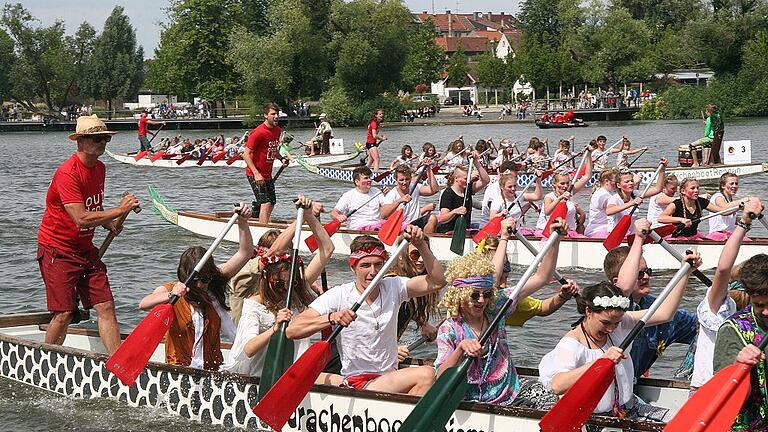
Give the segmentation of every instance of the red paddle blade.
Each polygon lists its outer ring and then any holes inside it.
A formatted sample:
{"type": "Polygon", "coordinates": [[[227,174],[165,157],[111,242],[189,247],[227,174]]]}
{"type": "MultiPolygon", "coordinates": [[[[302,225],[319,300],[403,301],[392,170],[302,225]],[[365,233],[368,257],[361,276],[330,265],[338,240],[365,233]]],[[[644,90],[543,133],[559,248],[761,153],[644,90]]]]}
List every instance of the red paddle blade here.
{"type": "Polygon", "coordinates": [[[582,165],[575,177],[577,180],[584,176],[586,172],[586,164],[585,164],[583,165],[582,165]]]}
{"type": "Polygon", "coordinates": [[[653,230],[659,235],[659,236],[663,238],[668,236],[672,234],[676,231],[678,227],[674,224],[669,224],[671,225],[666,225],[659,227],[653,230]]]}
{"type": "Polygon", "coordinates": [[[750,388],[749,378],[751,366],[745,364],[737,363],[723,369],[692,395],[676,415],[667,425],[663,431],[668,432],[686,432],[690,431],[701,432],[724,432],[730,430],[736,417],[741,410],[750,388]]]}
{"type": "Polygon", "coordinates": [[[549,220],[547,222],[543,231],[543,236],[548,238],[550,234],[550,228],[551,224],[556,218],[560,218],[565,219],[568,211],[566,202],[560,202],[556,206],[551,215],[549,220]]]}
{"type": "Polygon", "coordinates": [[[212,157],[212,162],[215,163],[222,159],[226,154],[224,152],[220,152],[212,157]]]}
{"type": "Polygon", "coordinates": [[[400,207],[391,215],[381,227],[378,233],[379,239],[384,243],[391,246],[395,242],[401,231],[404,215],[403,216],[404,211],[402,207],[400,207]]]}
{"type": "Polygon", "coordinates": [[[298,406],[310,390],[319,375],[325,367],[330,357],[330,344],[326,341],[320,341],[312,344],[306,352],[294,362],[257,404],[253,409],[254,414],[276,431],[280,431],[287,422],[298,406]]]}
{"type": "Polygon", "coordinates": [[[619,246],[623,242],[630,227],[631,222],[632,218],[628,215],[623,215],[622,217],[608,236],[603,243],[605,249],[609,251],[619,246]]]}
{"type": "Polygon", "coordinates": [[[154,162],[159,159],[165,156],[165,152],[163,151],[161,151],[151,156],[150,159],[151,162],[154,162]]]}
{"type": "Polygon", "coordinates": [[[578,432],[593,412],[606,391],[613,381],[615,364],[610,360],[605,358],[600,358],[583,374],[543,418],[539,423],[542,432],[578,432]]]}
{"type": "Polygon", "coordinates": [[[149,152],[149,150],[145,150],[140,152],[133,158],[137,161],[141,159],[146,156],[149,152]]]}
{"type": "Polygon", "coordinates": [[[109,358],[106,364],[107,369],[117,376],[124,385],[131,386],[146,366],[151,356],[170,327],[174,319],[173,306],[169,304],[161,304],[153,308],[147,317],[145,317],[113,354],[109,358]]]}
{"type": "MultiPolygon", "coordinates": [[[[335,219],[328,223],[323,226],[325,230],[329,236],[333,236],[340,228],[341,224],[338,220],[335,219]]],[[[316,238],[313,234],[305,239],[305,243],[311,252],[314,252],[318,247],[318,243],[316,238]]]]}
{"type": "Polygon", "coordinates": [[[241,154],[239,153],[229,158],[226,163],[227,165],[231,165],[232,164],[241,158],[241,154]]]}
{"type": "Polygon", "coordinates": [[[209,154],[209,153],[207,150],[199,159],[197,162],[197,165],[200,166],[204,163],[207,158],[209,154]]]}
{"type": "Polygon", "coordinates": [[[373,181],[379,182],[386,178],[388,176],[389,176],[392,171],[393,170],[387,170],[373,177],[373,181]]]}
{"type": "Polygon", "coordinates": [[[177,165],[181,165],[183,163],[191,157],[191,154],[189,153],[184,155],[180,158],[180,159],[176,161],[177,165]]]}
{"type": "Polygon", "coordinates": [[[498,235],[501,229],[501,223],[503,216],[499,215],[490,220],[486,225],[473,236],[472,240],[477,244],[488,236],[494,237],[498,235]]]}

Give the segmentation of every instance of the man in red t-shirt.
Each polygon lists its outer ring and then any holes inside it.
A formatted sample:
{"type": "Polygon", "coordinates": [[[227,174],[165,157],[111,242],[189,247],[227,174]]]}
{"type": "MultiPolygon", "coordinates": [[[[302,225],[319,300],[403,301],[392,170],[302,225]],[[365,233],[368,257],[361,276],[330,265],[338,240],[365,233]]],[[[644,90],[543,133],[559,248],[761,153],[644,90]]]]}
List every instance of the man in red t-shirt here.
{"type": "Polygon", "coordinates": [[[384,111],[380,109],[374,112],[371,116],[367,130],[366,147],[367,152],[370,158],[365,164],[374,171],[378,171],[380,166],[380,157],[378,147],[381,142],[387,140],[387,136],[379,134],[381,122],[384,116],[384,111]]]}
{"type": "Polygon", "coordinates": [[[138,135],[140,143],[140,151],[151,150],[150,142],[147,138],[148,129],[148,125],[163,125],[167,124],[164,121],[160,122],[148,119],[147,115],[149,113],[145,108],[141,113],[138,125],[138,135]]]}
{"type": "Polygon", "coordinates": [[[110,354],[120,345],[119,325],[116,318],[114,304],[105,266],[92,242],[95,227],[100,225],[117,234],[121,228],[115,226],[115,219],[138,207],[140,201],[132,194],[124,194],[118,207],[104,210],[103,205],[106,167],[98,159],[103,153],[114,132],[107,130],[106,125],[95,115],[78,117],[76,131],[68,137],[77,141],[77,152],[61,165],[54,174],[46,196],[46,209],[39,229],[37,259],[46,290],[47,306],[53,317],[46,332],[45,343],[63,344],[69,324],[74,316],[78,296],[86,309],[94,308],[98,315],[99,332],[102,342],[110,354]]]}
{"type": "Polygon", "coordinates": [[[269,103],[264,108],[264,122],[252,130],[247,141],[246,147],[243,153],[243,159],[247,166],[245,172],[254,194],[253,208],[256,214],[258,208],[259,222],[268,223],[276,200],[274,181],[272,176],[273,161],[279,157],[279,150],[281,129],[278,125],[279,113],[279,107],[273,103],[269,103]]]}

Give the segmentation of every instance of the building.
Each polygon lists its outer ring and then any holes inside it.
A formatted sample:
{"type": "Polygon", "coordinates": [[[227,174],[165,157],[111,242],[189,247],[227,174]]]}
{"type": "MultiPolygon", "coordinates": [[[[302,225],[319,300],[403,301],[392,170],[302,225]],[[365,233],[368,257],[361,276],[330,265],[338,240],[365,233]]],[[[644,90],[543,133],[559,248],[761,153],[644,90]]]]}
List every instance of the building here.
{"type": "Polygon", "coordinates": [[[124,108],[130,110],[134,110],[146,108],[153,108],[163,103],[177,105],[178,103],[178,97],[175,95],[161,94],[157,94],[149,90],[140,90],[138,94],[138,101],[135,103],[124,103],[124,108]]]}

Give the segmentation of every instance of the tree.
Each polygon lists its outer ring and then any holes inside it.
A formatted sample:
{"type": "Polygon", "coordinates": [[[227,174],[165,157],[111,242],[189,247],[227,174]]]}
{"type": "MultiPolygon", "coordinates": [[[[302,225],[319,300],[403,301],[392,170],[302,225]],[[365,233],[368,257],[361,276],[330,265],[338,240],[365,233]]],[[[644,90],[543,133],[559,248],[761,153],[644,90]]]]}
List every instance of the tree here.
{"type": "Polygon", "coordinates": [[[88,62],[86,78],[84,87],[87,93],[97,99],[107,100],[108,118],[111,119],[113,111],[113,100],[118,98],[123,99],[135,97],[143,80],[143,47],[137,47],[135,31],[121,6],[116,6],[105,22],[103,30],[94,43],[94,50],[88,62]]]}
{"type": "Polygon", "coordinates": [[[440,76],[443,70],[445,59],[445,53],[440,47],[436,45],[434,40],[435,34],[435,26],[429,18],[425,23],[415,29],[411,35],[407,38],[409,46],[407,58],[403,70],[403,83],[405,88],[411,89],[420,84],[427,84],[437,80],[440,76]]]}
{"type": "MultiPolygon", "coordinates": [[[[468,64],[468,60],[462,48],[460,42],[456,51],[450,57],[446,66],[446,71],[449,82],[450,81],[460,89],[466,84],[467,76],[469,72],[468,64]]],[[[459,99],[458,103],[461,104],[461,93],[459,90],[459,99]]]]}
{"type": "Polygon", "coordinates": [[[523,40],[526,47],[531,43],[537,42],[550,44],[554,45],[559,38],[562,29],[558,16],[558,2],[549,0],[525,0],[520,6],[520,11],[518,18],[522,25],[523,33],[529,37],[524,37],[523,40]],[[533,38],[534,34],[539,38],[533,38]]]}
{"type": "MultiPolygon", "coordinates": [[[[477,77],[480,82],[486,89],[492,89],[496,90],[496,96],[498,96],[497,90],[504,85],[506,68],[504,61],[489,53],[483,53],[476,58],[477,64],[476,69],[477,77]]],[[[486,91],[486,104],[487,102],[487,90],[486,91]]]]}
{"type": "Polygon", "coordinates": [[[74,61],[70,70],[69,84],[63,93],[63,97],[59,104],[60,108],[68,104],[66,99],[70,94],[75,97],[80,95],[81,88],[89,77],[86,69],[87,63],[93,51],[96,32],[94,28],[87,22],[83,22],[78,29],[74,37],[66,37],[65,42],[68,50],[69,50],[74,61]]]}
{"type": "Polygon", "coordinates": [[[12,84],[10,90],[11,98],[32,112],[39,112],[33,100],[38,98],[44,102],[50,115],[60,116],[60,109],[68,103],[70,85],[75,59],[72,51],[65,42],[63,22],[59,21],[48,27],[33,27],[34,17],[20,4],[4,4],[0,23],[14,42],[17,57],[9,72],[9,79],[12,84]]]}
{"type": "Polygon", "coordinates": [[[14,46],[13,41],[4,30],[0,29],[0,64],[4,65],[4,67],[0,68],[0,106],[6,98],[10,97],[12,85],[10,78],[10,72],[16,59],[14,52],[14,46]]]}

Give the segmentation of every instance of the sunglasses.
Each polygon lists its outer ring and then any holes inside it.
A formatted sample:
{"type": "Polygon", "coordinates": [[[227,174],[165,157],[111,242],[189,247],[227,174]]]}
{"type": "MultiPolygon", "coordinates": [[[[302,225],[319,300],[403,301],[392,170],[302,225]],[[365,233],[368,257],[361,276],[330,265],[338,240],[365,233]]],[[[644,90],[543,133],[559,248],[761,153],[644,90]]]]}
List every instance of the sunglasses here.
{"type": "Polygon", "coordinates": [[[198,276],[196,279],[197,281],[201,283],[206,284],[210,283],[212,281],[213,277],[211,276],[205,275],[207,276],[198,276]]]}
{"type": "Polygon", "coordinates": [[[417,250],[413,250],[408,253],[408,254],[410,258],[412,261],[416,261],[420,259],[421,257],[421,253],[417,250]]]}
{"type": "Polygon", "coordinates": [[[488,291],[478,292],[476,291],[470,294],[470,298],[475,301],[479,300],[481,296],[485,299],[490,299],[493,295],[493,291],[489,290],[488,291]]]}
{"type": "Polygon", "coordinates": [[[637,279],[639,280],[643,279],[644,275],[646,275],[647,273],[648,277],[649,277],[653,276],[653,272],[652,268],[647,268],[643,270],[639,270],[637,279]]]}
{"type": "Polygon", "coordinates": [[[96,142],[103,142],[108,143],[112,140],[110,135],[93,135],[88,137],[91,141],[96,142]]]}

